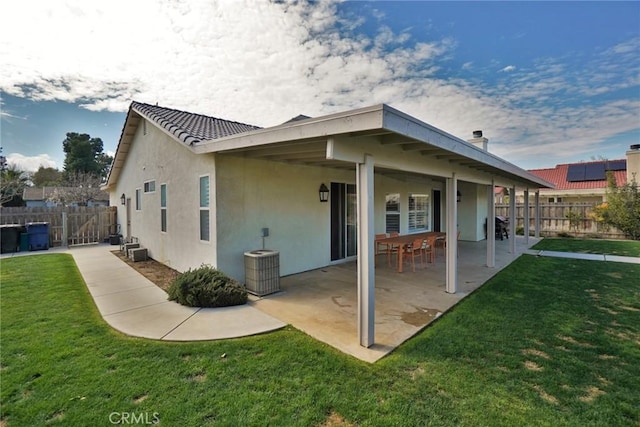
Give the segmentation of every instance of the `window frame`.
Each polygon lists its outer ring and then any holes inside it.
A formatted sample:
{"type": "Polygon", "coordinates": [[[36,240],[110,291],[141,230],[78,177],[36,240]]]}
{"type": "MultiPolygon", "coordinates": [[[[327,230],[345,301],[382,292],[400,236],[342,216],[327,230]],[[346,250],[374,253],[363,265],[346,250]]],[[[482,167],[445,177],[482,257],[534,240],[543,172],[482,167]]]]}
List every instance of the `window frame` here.
{"type": "Polygon", "coordinates": [[[135,211],[142,211],[142,188],[136,188],[135,191],[135,211]]]}
{"type": "Polygon", "coordinates": [[[210,206],[210,174],[200,175],[198,188],[199,190],[199,206],[198,210],[199,214],[199,238],[200,242],[204,243],[208,243],[211,241],[210,206]],[[206,201],[203,201],[203,187],[202,189],[203,178],[206,178],[207,188],[206,201]],[[203,216],[206,212],[206,220],[207,224],[206,231],[206,239],[203,239],[204,235],[203,222],[203,216]]]}
{"type": "Polygon", "coordinates": [[[411,233],[427,232],[431,230],[430,210],[431,206],[430,195],[427,193],[409,193],[407,199],[408,203],[407,208],[407,224],[408,232],[411,233]],[[424,199],[424,207],[418,210],[418,203],[417,198],[424,199]],[[424,227],[416,227],[420,222],[424,222],[424,227]],[[420,221],[418,217],[419,215],[423,217],[422,221],[420,221]],[[414,214],[413,227],[411,218],[414,214]],[[414,199],[412,204],[412,198],[414,199]]]}
{"type": "Polygon", "coordinates": [[[385,196],[385,232],[387,233],[396,232],[400,233],[401,223],[401,198],[400,193],[387,193],[385,196]],[[390,205],[389,202],[392,197],[397,199],[397,210],[389,210],[390,205]],[[394,217],[396,218],[395,222],[397,223],[397,230],[389,228],[389,217],[394,217]]]}
{"type": "Polygon", "coordinates": [[[162,233],[166,233],[168,229],[167,220],[167,184],[163,182],[160,186],[160,227],[162,233]]]}
{"type": "Polygon", "coordinates": [[[156,181],[154,180],[147,180],[149,181],[144,181],[143,184],[144,194],[153,193],[156,191],[156,181]]]}

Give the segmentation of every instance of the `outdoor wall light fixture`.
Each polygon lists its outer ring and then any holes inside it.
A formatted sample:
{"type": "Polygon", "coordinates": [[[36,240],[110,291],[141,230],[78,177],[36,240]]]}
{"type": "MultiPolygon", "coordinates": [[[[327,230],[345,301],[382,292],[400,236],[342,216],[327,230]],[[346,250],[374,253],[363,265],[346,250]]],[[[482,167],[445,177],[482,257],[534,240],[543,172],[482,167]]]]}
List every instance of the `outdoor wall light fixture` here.
{"type": "Polygon", "coordinates": [[[327,202],[328,200],[329,194],[329,190],[324,183],[322,183],[319,189],[319,194],[320,202],[327,202]]]}
{"type": "Polygon", "coordinates": [[[126,201],[126,197],[124,193],[123,193],[120,198],[121,204],[124,205],[125,205],[126,201]]]}
{"type": "Polygon", "coordinates": [[[460,202],[461,200],[461,195],[460,191],[457,191],[457,202],[460,202]]]}

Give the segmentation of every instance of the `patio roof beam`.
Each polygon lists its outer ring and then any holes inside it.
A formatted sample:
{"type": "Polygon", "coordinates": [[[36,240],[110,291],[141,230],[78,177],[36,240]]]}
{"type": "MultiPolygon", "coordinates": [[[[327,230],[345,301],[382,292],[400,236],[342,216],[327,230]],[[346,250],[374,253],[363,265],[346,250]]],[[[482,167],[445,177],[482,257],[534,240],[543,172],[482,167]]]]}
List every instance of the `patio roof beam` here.
{"type": "Polygon", "coordinates": [[[393,134],[387,134],[380,139],[380,143],[383,145],[400,145],[410,143],[416,143],[416,140],[403,135],[393,134]]]}
{"type": "Polygon", "coordinates": [[[435,155],[435,158],[439,160],[448,160],[452,159],[461,158],[461,156],[457,154],[441,154],[439,155],[435,155]]]}
{"type": "Polygon", "coordinates": [[[315,141],[311,141],[292,144],[289,143],[285,144],[279,144],[276,146],[264,148],[259,148],[251,150],[244,150],[247,156],[256,157],[268,157],[276,155],[283,155],[316,152],[320,152],[324,153],[326,150],[326,140],[320,141],[315,141]]]}
{"type": "Polygon", "coordinates": [[[326,159],[324,151],[314,151],[305,153],[305,152],[286,154],[264,155],[260,157],[271,160],[305,160],[303,159],[312,160],[322,160],[326,159]]]}
{"type": "Polygon", "coordinates": [[[401,147],[403,151],[412,151],[425,150],[425,146],[428,146],[424,143],[417,143],[413,143],[403,144],[401,147]]]}

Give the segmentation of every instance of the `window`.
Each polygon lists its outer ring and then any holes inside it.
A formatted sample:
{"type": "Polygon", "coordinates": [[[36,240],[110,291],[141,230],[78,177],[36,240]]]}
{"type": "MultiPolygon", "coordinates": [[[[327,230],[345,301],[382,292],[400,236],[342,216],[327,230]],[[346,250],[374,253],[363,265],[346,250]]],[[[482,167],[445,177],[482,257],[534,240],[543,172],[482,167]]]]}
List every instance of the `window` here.
{"type": "Polygon", "coordinates": [[[141,189],[136,189],[135,198],[136,207],[136,211],[141,211],[142,209],[142,204],[141,189]]]}
{"type": "Polygon", "coordinates": [[[200,233],[200,241],[210,241],[210,221],[209,198],[209,176],[201,176],[200,179],[199,189],[200,197],[199,211],[200,233]]]}
{"type": "Polygon", "coordinates": [[[408,228],[409,232],[420,231],[429,231],[429,196],[426,194],[409,194],[408,203],[408,228]]]}
{"type": "Polygon", "coordinates": [[[397,193],[393,194],[386,194],[386,233],[396,232],[400,232],[400,195],[397,193]]]}
{"type": "Polygon", "coordinates": [[[144,193],[156,192],[155,191],[155,180],[150,181],[144,182],[144,193]]]}
{"type": "Polygon", "coordinates": [[[166,192],[167,188],[167,184],[160,184],[160,197],[161,219],[161,232],[167,232],[167,194],[166,192]]]}

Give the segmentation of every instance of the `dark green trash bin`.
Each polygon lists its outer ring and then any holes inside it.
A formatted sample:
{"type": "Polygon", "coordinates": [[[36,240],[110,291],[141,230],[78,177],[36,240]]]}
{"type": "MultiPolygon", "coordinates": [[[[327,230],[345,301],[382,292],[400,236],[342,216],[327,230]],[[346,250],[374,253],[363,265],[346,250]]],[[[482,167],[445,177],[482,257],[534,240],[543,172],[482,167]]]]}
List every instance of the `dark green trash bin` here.
{"type": "Polygon", "coordinates": [[[0,225],[0,253],[13,253],[19,251],[20,241],[20,235],[24,228],[22,225],[16,224],[10,224],[6,225],[0,225]]]}

